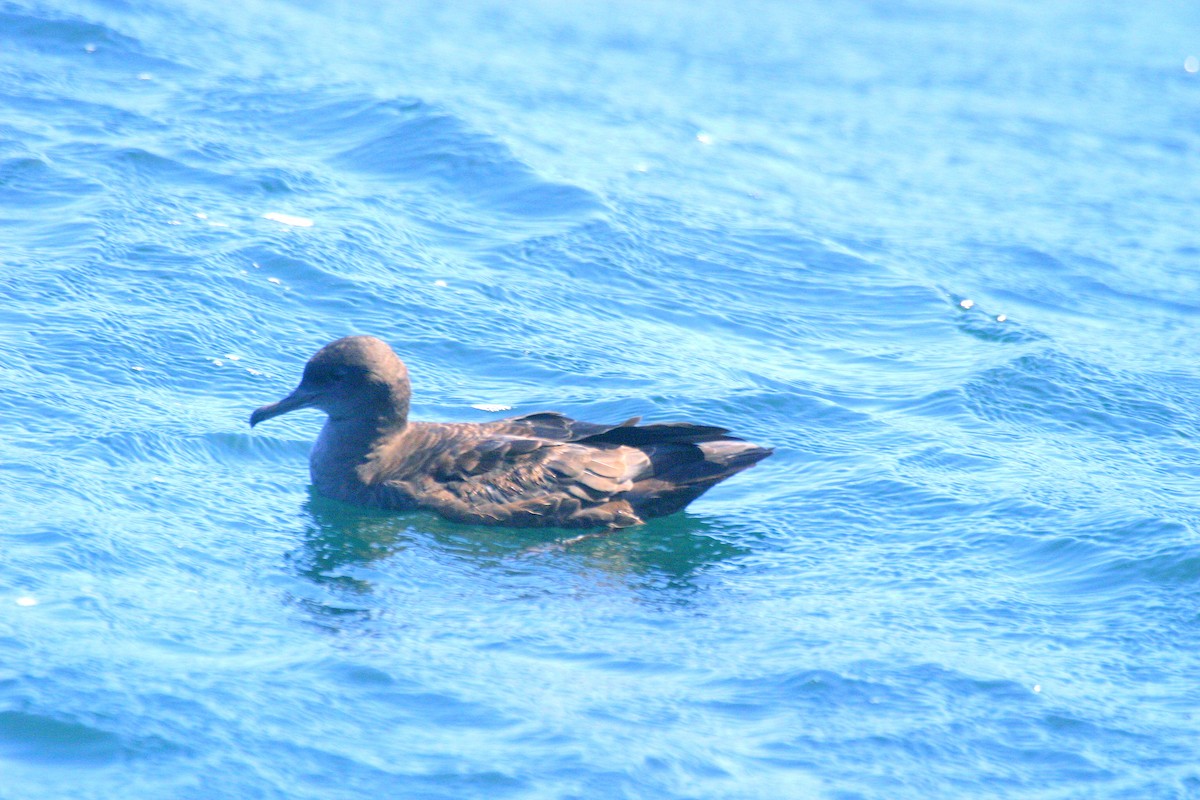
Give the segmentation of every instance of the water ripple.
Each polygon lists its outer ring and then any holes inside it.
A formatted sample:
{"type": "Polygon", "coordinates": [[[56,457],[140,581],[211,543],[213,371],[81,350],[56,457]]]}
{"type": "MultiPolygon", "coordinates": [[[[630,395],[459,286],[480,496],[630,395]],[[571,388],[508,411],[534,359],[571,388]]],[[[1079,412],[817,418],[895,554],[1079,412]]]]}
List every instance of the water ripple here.
{"type": "Polygon", "coordinates": [[[1196,86],[1177,8],[898,4],[666,3],[585,11],[571,4],[105,2],[0,3],[0,514],[0,752],[7,796],[20,797],[749,797],[1188,797],[1200,786],[1195,765],[1200,434],[1192,149],[1196,86]],[[706,420],[777,448],[775,456],[668,519],[563,548],[560,534],[457,525],[427,513],[388,514],[336,504],[312,493],[305,461],[320,415],[299,413],[250,432],[247,413],[289,390],[317,346],[351,332],[381,335],[410,363],[419,418],[477,420],[554,408],[587,419],[706,420]]]}

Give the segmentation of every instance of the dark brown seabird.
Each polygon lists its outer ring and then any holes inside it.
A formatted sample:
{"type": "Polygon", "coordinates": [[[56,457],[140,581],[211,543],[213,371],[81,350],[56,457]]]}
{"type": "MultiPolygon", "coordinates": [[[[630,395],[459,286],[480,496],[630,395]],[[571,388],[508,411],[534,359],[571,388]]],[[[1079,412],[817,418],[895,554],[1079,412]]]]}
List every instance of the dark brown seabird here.
{"type": "Polygon", "coordinates": [[[429,509],[458,522],[529,527],[620,528],[676,512],[717,483],[767,457],[772,451],[729,435],[727,429],[684,423],[638,425],[639,417],[613,426],[578,421],[556,413],[544,412],[487,423],[436,423],[409,421],[410,383],[405,365],[385,342],[368,335],[338,339],[319,350],[306,364],[300,385],[284,399],[253,411],[249,425],[301,408],[319,408],[329,416],[310,455],[311,478],[319,493],[346,502],[396,510],[429,509]]]}

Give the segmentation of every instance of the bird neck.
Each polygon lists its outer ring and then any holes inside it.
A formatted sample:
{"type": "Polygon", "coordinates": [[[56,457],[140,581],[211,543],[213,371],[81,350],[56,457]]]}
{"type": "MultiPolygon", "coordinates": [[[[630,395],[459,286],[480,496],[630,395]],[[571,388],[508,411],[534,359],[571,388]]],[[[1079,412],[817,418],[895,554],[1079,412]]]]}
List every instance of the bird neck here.
{"type": "Polygon", "coordinates": [[[337,498],[347,487],[356,484],[360,478],[359,467],[371,460],[372,455],[386,439],[391,439],[407,428],[407,402],[402,408],[392,407],[385,413],[370,415],[328,418],[310,454],[310,471],[314,484],[324,493],[337,498]]]}

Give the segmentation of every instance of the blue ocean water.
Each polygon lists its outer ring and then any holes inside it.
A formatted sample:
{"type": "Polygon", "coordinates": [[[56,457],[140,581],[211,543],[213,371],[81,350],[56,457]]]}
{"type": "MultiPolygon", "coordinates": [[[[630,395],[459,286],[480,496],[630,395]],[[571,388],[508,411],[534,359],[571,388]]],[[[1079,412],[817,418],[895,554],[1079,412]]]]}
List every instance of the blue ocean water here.
{"type": "Polygon", "coordinates": [[[1171,2],[601,2],[163,2],[0,2],[0,716],[0,798],[587,798],[1200,798],[1200,224],[1200,5],[1171,2]],[[425,514],[390,515],[332,503],[309,491],[306,458],[320,415],[295,414],[250,432],[249,411],[286,393],[317,346],[349,332],[380,335],[410,363],[418,418],[473,421],[552,408],[584,419],[694,420],[727,426],[777,453],[677,515],[603,539],[546,549],[561,534],[459,526],[425,514]]]}

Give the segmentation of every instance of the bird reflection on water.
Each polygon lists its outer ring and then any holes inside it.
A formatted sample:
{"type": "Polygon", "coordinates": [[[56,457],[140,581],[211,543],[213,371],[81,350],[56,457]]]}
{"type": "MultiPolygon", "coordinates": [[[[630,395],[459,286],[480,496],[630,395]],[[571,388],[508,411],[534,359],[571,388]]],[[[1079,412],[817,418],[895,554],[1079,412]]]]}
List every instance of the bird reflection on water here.
{"type": "MultiPolygon", "coordinates": [[[[421,550],[434,560],[448,562],[447,569],[500,570],[511,576],[563,569],[586,576],[596,586],[616,581],[652,599],[672,605],[687,604],[704,572],[716,564],[749,553],[748,549],[722,540],[715,525],[686,512],[601,537],[578,540],[565,531],[543,529],[532,531],[450,523],[428,512],[390,513],[340,502],[312,492],[303,506],[304,543],[287,555],[287,571],[306,581],[315,592],[299,591],[290,598],[325,624],[352,619],[366,620],[391,608],[373,599],[380,583],[404,582],[387,564],[408,549],[421,550]]],[[[549,582],[545,591],[561,590],[561,582],[549,582]]]]}

